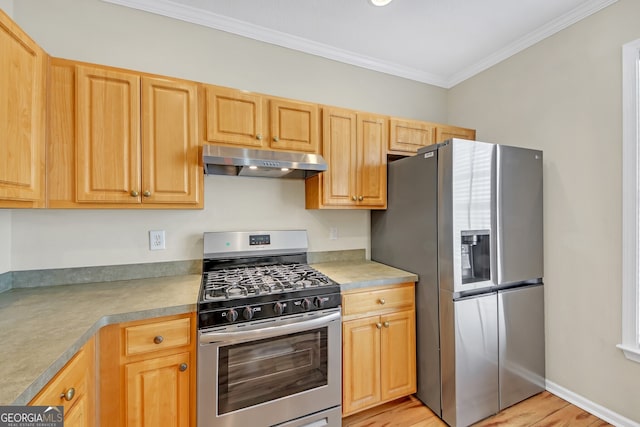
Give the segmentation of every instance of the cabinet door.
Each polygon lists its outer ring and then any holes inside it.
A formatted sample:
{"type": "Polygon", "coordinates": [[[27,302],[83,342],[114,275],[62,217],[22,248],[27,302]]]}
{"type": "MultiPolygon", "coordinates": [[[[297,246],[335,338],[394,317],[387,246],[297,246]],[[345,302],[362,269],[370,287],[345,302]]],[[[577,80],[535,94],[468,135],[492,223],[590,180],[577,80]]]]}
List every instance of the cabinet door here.
{"type": "Polygon", "coordinates": [[[131,427],[138,426],[143,427],[154,426],[177,427],[188,427],[190,418],[190,406],[196,402],[190,402],[190,370],[194,368],[190,366],[190,352],[176,354],[127,364],[125,368],[126,392],[126,426],[131,427]]]}
{"type": "Polygon", "coordinates": [[[461,128],[452,126],[442,126],[440,125],[436,127],[436,137],[435,142],[438,143],[442,142],[448,139],[455,138],[471,140],[475,140],[476,132],[472,129],[461,128]]]}
{"type": "Polygon", "coordinates": [[[38,394],[29,404],[37,406],[64,406],[65,426],[89,426],[95,424],[95,341],[92,337],[78,352],[38,394]]]}
{"type": "Polygon", "coordinates": [[[386,118],[374,115],[357,114],[357,152],[358,164],[357,189],[358,205],[382,208],[386,207],[387,194],[386,179],[386,143],[388,139],[388,123],[386,118]]]}
{"type": "Polygon", "coordinates": [[[410,120],[396,119],[390,119],[389,150],[394,151],[411,154],[416,153],[418,149],[434,143],[435,137],[435,126],[431,123],[410,120]]]}
{"type": "Polygon", "coordinates": [[[381,386],[382,400],[388,400],[411,394],[416,392],[416,358],[415,335],[415,312],[411,310],[381,316],[381,321],[383,325],[381,337],[381,386]]]}
{"type": "Polygon", "coordinates": [[[197,85],[191,82],[142,77],[142,145],[143,149],[142,166],[142,190],[143,202],[158,203],[197,203],[201,197],[202,171],[199,165],[199,146],[196,133],[197,85]]]}
{"type": "Polygon", "coordinates": [[[270,129],[271,140],[269,144],[272,148],[293,151],[299,151],[317,153],[319,146],[318,106],[315,104],[278,99],[269,99],[270,129]]]}
{"type": "Polygon", "coordinates": [[[78,66],[76,77],[77,97],[76,114],[77,124],[77,202],[103,202],[140,203],[140,79],[138,75],[98,67],[78,66]]]}
{"type": "MultiPolygon", "coordinates": [[[[0,9],[0,199],[28,202],[44,203],[45,150],[44,127],[46,63],[46,53],[34,42],[0,9]]],[[[9,205],[0,202],[0,207],[9,205]]]]}
{"type": "Polygon", "coordinates": [[[88,409],[88,399],[85,395],[76,402],[76,404],[64,415],[64,427],[84,427],[94,425],[88,409]]]}
{"type": "Polygon", "coordinates": [[[204,113],[204,128],[203,137],[206,142],[230,144],[256,148],[264,147],[267,141],[263,128],[263,97],[259,95],[222,87],[212,86],[205,86],[204,113]]]}
{"type": "Polygon", "coordinates": [[[354,205],[357,199],[357,190],[356,183],[357,177],[356,124],[356,113],[351,111],[326,107],[323,111],[323,155],[328,164],[328,170],[321,174],[323,183],[322,194],[323,204],[343,206],[354,205]]]}
{"type": "Polygon", "coordinates": [[[348,414],[373,405],[381,400],[380,377],[381,360],[380,355],[380,341],[379,316],[374,316],[361,319],[343,322],[343,414],[348,414]]]}

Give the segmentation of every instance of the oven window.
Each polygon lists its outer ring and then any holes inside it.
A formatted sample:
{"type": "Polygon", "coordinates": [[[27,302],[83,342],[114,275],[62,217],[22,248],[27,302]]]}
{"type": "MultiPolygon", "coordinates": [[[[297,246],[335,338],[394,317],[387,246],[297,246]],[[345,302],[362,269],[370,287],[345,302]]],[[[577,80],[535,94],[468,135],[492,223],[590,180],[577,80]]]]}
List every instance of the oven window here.
{"type": "Polygon", "coordinates": [[[325,327],[284,336],[227,346],[219,348],[218,407],[219,415],[327,385],[327,327],[325,327]]]}

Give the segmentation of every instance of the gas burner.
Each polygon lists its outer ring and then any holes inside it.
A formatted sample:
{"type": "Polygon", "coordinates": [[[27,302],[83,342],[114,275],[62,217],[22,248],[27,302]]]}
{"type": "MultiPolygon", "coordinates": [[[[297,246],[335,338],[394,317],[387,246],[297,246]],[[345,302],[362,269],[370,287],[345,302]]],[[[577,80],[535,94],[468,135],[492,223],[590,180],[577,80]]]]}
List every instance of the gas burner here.
{"type": "Polygon", "coordinates": [[[203,281],[204,291],[205,300],[216,300],[242,298],[250,296],[267,295],[319,287],[334,284],[331,280],[307,264],[278,264],[263,266],[247,266],[235,268],[225,268],[205,272],[203,281]]]}

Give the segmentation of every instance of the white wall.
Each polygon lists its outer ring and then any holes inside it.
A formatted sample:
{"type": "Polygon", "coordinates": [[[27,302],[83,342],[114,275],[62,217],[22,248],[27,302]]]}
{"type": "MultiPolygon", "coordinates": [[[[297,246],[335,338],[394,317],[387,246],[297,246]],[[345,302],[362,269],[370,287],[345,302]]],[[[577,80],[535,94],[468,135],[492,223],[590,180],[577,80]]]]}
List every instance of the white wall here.
{"type": "Polygon", "coordinates": [[[21,27],[51,55],[167,75],[281,96],[380,113],[443,122],[446,117],[446,90],[306,54],[161,16],[95,0],[21,0],[14,3],[14,18],[21,27]]]}
{"type": "Polygon", "coordinates": [[[12,17],[13,15],[13,6],[14,0],[0,0],[0,9],[2,9],[8,16],[12,17]]]}
{"type": "Polygon", "coordinates": [[[7,272],[12,270],[11,265],[12,256],[11,252],[12,232],[12,213],[8,210],[0,210],[0,274],[7,272]]]}
{"type": "Polygon", "coordinates": [[[540,148],[544,151],[544,198],[547,365],[548,380],[640,423],[639,388],[640,364],[628,361],[615,346],[621,338],[621,45],[640,37],[640,3],[636,0],[621,0],[611,6],[452,89],[449,98],[449,119],[478,129],[478,139],[501,143],[540,148]]]}
{"type": "MultiPolygon", "coordinates": [[[[443,122],[446,114],[446,90],[308,55],[199,26],[95,0],[22,0],[14,4],[14,20],[51,55],[207,82],[282,96],[368,111],[443,122]]],[[[82,211],[22,210],[13,212],[12,269],[18,270],[192,259],[201,257],[201,237],[203,231],[272,228],[308,228],[311,251],[369,248],[369,211],[308,211],[304,209],[304,186],[302,181],[207,177],[205,181],[205,209],[201,211],[82,211]],[[153,229],[166,229],[167,247],[165,251],[148,251],[147,231],[153,229]],[[328,241],[329,227],[338,227],[339,240],[328,241]]]]}
{"type": "Polygon", "coordinates": [[[202,258],[202,231],[280,229],[308,229],[310,251],[369,248],[369,211],[347,211],[343,210],[317,211],[304,209],[304,181],[220,176],[206,176],[205,181],[205,209],[196,211],[65,210],[24,210],[14,212],[12,246],[14,271],[37,269],[196,259],[202,258]],[[148,250],[148,230],[166,230],[166,250],[152,251],[148,250]],[[329,240],[329,227],[338,227],[339,240],[329,240]]]}

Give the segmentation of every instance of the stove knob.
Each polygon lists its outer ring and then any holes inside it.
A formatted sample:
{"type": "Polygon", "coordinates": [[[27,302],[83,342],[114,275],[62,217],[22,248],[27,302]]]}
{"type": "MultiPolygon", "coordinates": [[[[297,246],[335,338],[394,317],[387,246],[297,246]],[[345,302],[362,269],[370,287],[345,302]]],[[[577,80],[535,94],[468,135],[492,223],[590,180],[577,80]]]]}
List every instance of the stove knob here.
{"type": "Polygon", "coordinates": [[[253,311],[251,307],[245,307],[243,311],[243,318],[246,320],[251,320],[253,316],[253,311]]]}
{"type": "Polygon", "coordinates": [[[311,307],[311,301],[308,299],[306,298],[301,301],[301,306],[304,311],[308,311],[311,307]]]}
{"type": "Polygon", "coordinates": [[[316,297],[314,301],[314,303],[315,307],[319,309],[323,308],[325,300],[325,299],[320,297],[316,297]]]}
{"type": "Polygon", "coordinates": [[[229,309],[226,313],[227,321],[231,323],[236,321],[238,317],[238,314],[236,310],[234,309],[229,309]]]}
{"type": "Polygon", "coordinates": [[[284,310],[284,305],[281,303],[280,302],[276,302],[274,305],[273,309],[276,315],[281,316],[284,310]]]}

